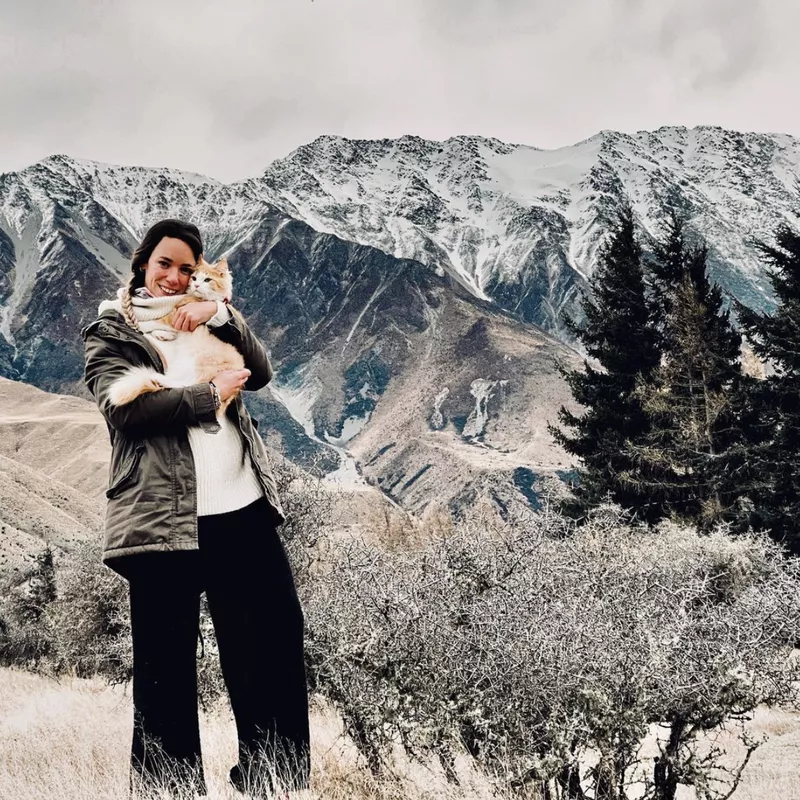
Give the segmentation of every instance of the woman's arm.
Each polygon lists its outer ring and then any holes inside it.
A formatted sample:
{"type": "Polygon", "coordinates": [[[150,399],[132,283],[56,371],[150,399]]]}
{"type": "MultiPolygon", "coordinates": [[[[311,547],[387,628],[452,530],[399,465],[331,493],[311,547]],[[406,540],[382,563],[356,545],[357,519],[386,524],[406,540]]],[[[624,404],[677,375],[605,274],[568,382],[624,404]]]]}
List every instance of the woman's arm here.
{"type": "Polygon", "coordinates": [[[251,374],[243,388],[252,391],[260,389],[272,379],[273,371],[267,350],[259,339],[248,326],[241,313],[228,303],[227,308],[230,313],[229,319],[220,325],[209,325],[209,330],[221,340],[233,345],[243,356],[246,368],[250,370],[251,374]]]}
{"type": "Polygon", "coordinates": [[[141,395],[129,403],[119,406],[110,403],[107,396],[108,387],[132,366],[122,353],[119,343],[89,332],[84,339],[85,364],[84,379],[102,414],[113,428],[138,436],[173,432],[177,428],[203,423],[216,423],[216,412],[212,390],[208,383],[196,384],[181,388],[166,388],[141,395]]]}

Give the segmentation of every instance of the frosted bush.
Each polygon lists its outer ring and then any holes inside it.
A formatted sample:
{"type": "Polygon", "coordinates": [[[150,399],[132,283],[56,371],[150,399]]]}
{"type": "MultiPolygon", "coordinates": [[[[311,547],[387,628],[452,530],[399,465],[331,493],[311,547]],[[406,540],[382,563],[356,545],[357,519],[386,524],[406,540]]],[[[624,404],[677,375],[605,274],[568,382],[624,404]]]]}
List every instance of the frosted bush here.
{"type": "Polygon", "coordinates": [[[726,787],[737,781],[736,771],[723,776],[720,753],[700,754],[697,737],[732,723],[762,703],[777,704],[791,699],[793,671],[788,655],[798,634],[800,582],[797,570],[766,537],[731,538],[720,529],[707,536],[667,523],[653,529],[630,524],[617,507],[605,506],[577,531],[551,511],[507,521],[470,519],[412,552],[378,552],[355,540],[332,553],[330,568],[305,591],[309,662],[315,687],[338,704],[349,732],[375,772],[385,769],[392,744],[398,742],[417,755],[435,753],[455,781],[455,755],[464,749],[513,788],[560,786],[567,797],[577,797],[590,784],[596,798],[673,797],[677,783],[706,786],[713,777],[726,787]],[[641,744],[652,724],[660,724],[665,732],[656,769],[644,768],[641,744]]]}

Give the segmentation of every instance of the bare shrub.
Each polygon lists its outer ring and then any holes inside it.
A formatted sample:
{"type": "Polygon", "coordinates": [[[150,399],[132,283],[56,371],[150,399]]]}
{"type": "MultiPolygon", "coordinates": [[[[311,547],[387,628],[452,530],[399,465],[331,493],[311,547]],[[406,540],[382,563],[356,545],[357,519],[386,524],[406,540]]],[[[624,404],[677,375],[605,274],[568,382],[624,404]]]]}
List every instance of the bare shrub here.
{"type": "Polygon", "coordinates": [[[53,645],[52,633],[44,612],[56,596],[54,555],[50,547],[45,547],[42,551],[29,557],[30,563],[16,582],[5,589],[0,597],[0,664],[20,666],[29,669],[38,669],[51,653],[53,645]]]}
{"type": "Polygon", "coordinates": [[[127,582],[102,564],[100,546],[95,543],[83,543],[64,558],[57,573],[57,595],[47,607],[45,614],[53,641],[52,668],[55,672],[71,672],[80,677],[102,675],[113,683],[120,683],[129,679],[132,673],[132,660],[127,582]]]}
{"type": "Polygon", "coordinates": [[[721,529],[707,536],[666,523],[654,529],[631,525],[618,508],[605,505],[578,531],[547,508],[540,515],[506,521],[468,520],[414,552],[379,552],[354,539],[332,551],[330,566],[305,593],[309,666],[314,686],[338,705],[347,729],[376,773],[386,769],[392,743],[399,742],[415,754],[435,753],[454,780],[453,756],[463,745],[488,771],[502,776],[510,788],[536,787],[544,793],[558,785],[567,797],[627,798],[633,790],[642,797],[672,798],[679,783],[692,785],[709,797],[724,797],[738,778],[735,770],[717,790],[713,781],[724,778],[720,752],[698,750],[701,733],[717,731],[764,703],[776,704],[791,698],[793,671],[787,656],[798,633],[798,572],[765,537],[728,538],[721,529]],[[654,722],[665,726],[655,770],[646,769],[640,745],[654,722]]]}
{"type": "MultiPolygon", "coordinates": [[[[539,514],[502,518],[485,506],[457,524],[438,513],[430,513],[406,544],[377,549],[358,539],[328,536],[333,497],[325,487],[282,461],[275,470],[288,518],[281,531],[295,574],[306,620],[306,653],[310,688],[331,700],[373,774],[390,774],[397,746],[422,760],[438,759],[450,781],[458,782],[457,757],[465,751],[505,790],[529,797],[674,800],[678,785],[691,785],[704,800],[729,796],[757,743],[736,727],[759,705],[776,705],[793,700],[791,646],[800,639],[800,573],[765,536],[729,537],[721,527],[706,535],[666,522],[654,528],[633,524],[614,505],[601,506],[581,528],[553,512],[548,502],[539,514]],[[715,742],[715,736],[734,731],[745,753],[735,765],[715,742]],[[654,731],[658,732],[655,764],[641,745],[654,731]]],[[[0,612],[0,651],[58,670],[125,680],[131,673],[126,583],[101,564],[98,547],[86,546],[60,560],[53,589],[44,562],[8,595],[0,612]],[[12,639],[25,647],[8,651],[12,639]]],[[[223,692],[208,613],[202,613],[205,655],[200,664],[201,700],[212,701],[223,692]]]]}
{"type": "Polygon", "coordinates": [[[334,508],[335,496],[318,478],[304,471],[282,456],[274,456],[271,460],[271,466],[286,517],[279,531],[298,586],[306,584],[318,563],[322,559],[329,543],[329,522],[334,508]]]}

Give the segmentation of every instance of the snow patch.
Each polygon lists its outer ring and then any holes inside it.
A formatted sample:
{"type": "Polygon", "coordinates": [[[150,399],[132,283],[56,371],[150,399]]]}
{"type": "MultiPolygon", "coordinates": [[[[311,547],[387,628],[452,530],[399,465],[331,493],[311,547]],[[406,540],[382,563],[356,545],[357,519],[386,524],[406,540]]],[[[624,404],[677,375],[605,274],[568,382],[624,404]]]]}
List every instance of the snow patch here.
{"type": "Polygon", "coordinates": [[[339,458],[339,467],[323,477],[322,482],[350,489],[370,487],[358,471],[355,459],[342,445],[356,434],[369,419],[349,418],[345,423],[341,437],[335,440],[323,439],[317,437],[313,417],[313,408],[322,391],[322,383],[316,378],[304,381],[305,374],[310,371],[314,363],[313,359],[294,373],[291,380],[279,384],[275,377],[268,385],[273,396],[287,409],[290,414],[303,428],[307,436],[314,441],[335,451],[339,458]]]}
{"type": "Polygon", "coordinates": [[[0,318],[0,331],[9,343],[15,344],[11,329],[11,323],[27,291],[33,283],[37,272],[40,266],[39,257],[39,247],[37,235],[42,223],[41,215],[37,212],[33,212],[26,220],[21,234],[17,235],[16,231],[12,229],[6,231],[12,242],[16,256],[13,287],[6,305],[2,310],[2,318],[0,318]]]}
{"type": "Polygon", "coordinates": [[[471,383],[470,392],[476,399],[475,408],[468,417],[462,432],[463,438],[474,439],[483,435],[488,421],[488,403],[498,385],[501,389],[507,385],[507,380],[494,381],[486,379],[476,379],[471,383]]]}
{"type": "Polygon", "coordinates": [[[363,416],[351,416],[346,418],[342,425],[341,435],[338,437],[332,437],[326,433],[326,438],[327,442],[336,447],[341,447],[357,435],[368,423],[372,413],[370,412],[363,416]]]}
{"type": "Polygon", "coordinates": [[[329,445],[336,451],[340,458],[340,464],[338,468],[332,472],[327,474],[323,477],[322,482],[345,489],[354,490],[371,488],[361,475],[358,470],[355,459],[345,448],[329,445]]]}
{"type": "MultiPolygon", "coordinates": [[[[274,397],[288,410],[290,414],[303,428],[309,438],[324,444],[316,435],[313,417],[313,408],[322,391],[322,384],[317,380],[313,380],[307,383],[303,383],[303,373],[307,370],[301,369],[297,371],[298,378],[281,384],[275,377],[268,385],[270,390],[274,397]]],[[[312,365],[313,361],[304,366],[308,368],[312,365]]]]}
{"type": "Polygon", "coordinates": [[[437,394],[434,401],[434,408],[430,420],[431,427],[438,430],[444,427],[445,422],[441,407],[445,400],[449,394],[449,388],[445,387],[442,391],[437,394]]]}

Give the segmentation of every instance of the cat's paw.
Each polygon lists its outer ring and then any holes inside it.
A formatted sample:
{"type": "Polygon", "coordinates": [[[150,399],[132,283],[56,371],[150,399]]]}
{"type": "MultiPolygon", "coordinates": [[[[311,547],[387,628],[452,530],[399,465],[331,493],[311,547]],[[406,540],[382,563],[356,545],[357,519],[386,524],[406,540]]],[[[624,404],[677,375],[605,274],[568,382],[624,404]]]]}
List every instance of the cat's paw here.
{"type": "Polygon", "coordinates": [[[177,331],[157,330],[149,334],[154,338],[160,341],[174,341],[177,337],[177,331]]]}

